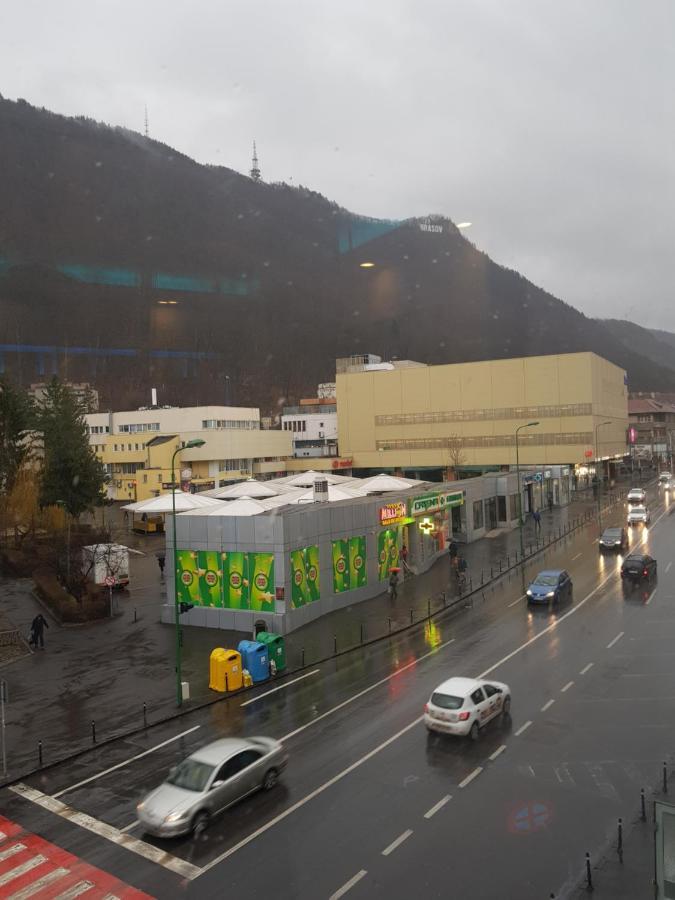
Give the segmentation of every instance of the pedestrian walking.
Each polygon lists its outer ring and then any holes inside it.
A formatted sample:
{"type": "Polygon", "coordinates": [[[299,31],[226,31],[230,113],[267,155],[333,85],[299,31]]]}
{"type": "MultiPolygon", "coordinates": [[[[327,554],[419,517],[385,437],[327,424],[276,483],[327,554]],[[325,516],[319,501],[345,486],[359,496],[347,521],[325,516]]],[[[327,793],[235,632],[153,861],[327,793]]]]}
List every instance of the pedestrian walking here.
{"type": "Polygon", "coordinates": [[[541,529],[541,513],[536,509],[533,513],[533,518],[535,525],[535,530],[540,533],[541,529]]]}
{"type": "Polygon", "coordinates": [[[163,577],[164,573],[165,563],[165,555],[161,554],[158,554],[157,558],[160,571],[160,577],[163,577]]]}
{"type": "Polygon", "coordinates": [[[392,571],[389,578],[389,595],[391,600],[393,601],[397,599],[398,572],[392,571]]]}
{"type": "Polygon", "coordinates": [[[39,647],[44,650],[44,628],[50,628],[46,620],[40,612],[33,620],[31,626],[31,634],[29,644],[35,646],[36,650],[39,647]]]}

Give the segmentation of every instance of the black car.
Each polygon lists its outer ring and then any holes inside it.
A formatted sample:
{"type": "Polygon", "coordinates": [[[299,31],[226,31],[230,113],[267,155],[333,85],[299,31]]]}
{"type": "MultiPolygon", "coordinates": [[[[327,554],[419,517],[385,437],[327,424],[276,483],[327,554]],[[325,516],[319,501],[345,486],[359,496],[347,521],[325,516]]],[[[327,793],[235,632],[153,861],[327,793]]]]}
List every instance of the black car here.
{"type": "Polygon", "coordinates": [[[628,536],[625,528],[619,527],[612,527],[604,530],[599,540],[599,545],[600,551],[614,551],[623,552],[628,546],[628,536]]]}
{"type": "Polygon", "coordinates": [[[648,581],[656,577],[657,571],[657,561],[649,555],[640,553],[635,553],[627,556],[622,563],[621,572],[622,579],[630,580],[635,582],[647,580],[648,581]]]}

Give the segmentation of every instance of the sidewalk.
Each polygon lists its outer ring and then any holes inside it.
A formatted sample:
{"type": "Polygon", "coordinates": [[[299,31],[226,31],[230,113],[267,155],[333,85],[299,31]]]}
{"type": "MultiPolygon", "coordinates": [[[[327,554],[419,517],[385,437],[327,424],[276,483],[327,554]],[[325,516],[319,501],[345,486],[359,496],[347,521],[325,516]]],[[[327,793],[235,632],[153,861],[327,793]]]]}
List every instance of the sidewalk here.
{"type": "MultiPolygon", "coordinates": [[[[78,627],[60,627],[47,612],[50,628],[45,634],[45,648],[0,669],[0,676],[8,682],[7,729],[7,754],[10,778],[38,767],[40,740],[45,765],[92,745],[92,724],[94,720],[98,742],[144,725],[144,703],[149,723],[175,713],[174,628],[159,624],[160,609],[166,594],[154,553],[163,547],[162,538],[128,536],[128,544],[144,549],[146,556],[131,558],[132,589],[116,596],[118,614],[111,620],[78,627]]],[[[375,598],[331,613],[286,636],[289,672],[410,626],[461,598],[451,576],[448,558],[444,556],[427,573],[407,579],[400,587],[397,601],[391,601],[386,592],[375,598]]],[[[187,709],[218,698],[208,687],[209,654],[216,646],[233,647],[251,634],[183,627],[183,678],[191,684],[187,709]]],[[[519,530],[514,528],[459,549],[468,561],[470,582],[464,595],[514,565],[520,544],[519,530]]],[[[32,593],[32,581],[0,579],[1,610],[25,635],[34,616],[44,610],[32,593]]],[[[542,539],[556,536],[593,511],[593,502],[584,501],[542,515],[542,539]]],[[[524,547],[534,549],[536,537],[531,519],[524,527],[524,547]]]]}

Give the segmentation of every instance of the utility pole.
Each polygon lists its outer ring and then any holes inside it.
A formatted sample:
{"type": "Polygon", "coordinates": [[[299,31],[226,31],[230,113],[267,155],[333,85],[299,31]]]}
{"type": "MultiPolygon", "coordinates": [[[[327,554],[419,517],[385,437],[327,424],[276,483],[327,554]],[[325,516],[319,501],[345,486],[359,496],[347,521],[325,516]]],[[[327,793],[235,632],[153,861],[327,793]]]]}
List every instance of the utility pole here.
{"type": "Polygon", "coordinates": [[[8,700],[7,682],[4,680],[0,680],[0,736],[2,755],[3,776],[7,776],[6,743],[5,704],[8,700]]]}

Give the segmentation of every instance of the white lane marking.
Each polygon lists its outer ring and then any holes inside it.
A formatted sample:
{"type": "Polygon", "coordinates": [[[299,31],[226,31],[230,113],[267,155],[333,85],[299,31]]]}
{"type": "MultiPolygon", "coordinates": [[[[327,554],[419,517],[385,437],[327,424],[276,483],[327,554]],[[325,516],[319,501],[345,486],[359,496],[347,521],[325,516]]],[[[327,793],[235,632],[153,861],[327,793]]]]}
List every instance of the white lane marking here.
{"type": "Polygon", "coordinates": [[[218,865],[230,856],[306,804],[340,781],[353,771],[393,743],[413,728],[417,727],[423,720],[423,716],[419,716],[414,720],[396,733],[327,781],[273,818],[233,846],[203,866],[199,874],[203,873],[218,865]]]}
{"type": "Polygon", "coordinates": [[[515,736],[519,736],[528,728],[532,725],[532,721],[528,720],[515,732],[515,736]]]}
{"type": "Polygon", "coordinates": [[[338,900],[354,886],[367,874],[367,870],[362,869],[339,889],[330,896],[329,900],[338,900]]]}
{"type": "MultiPolygon", "coordinates": [[[[70,874],[68,869],[60,867],[47,873],[36,881],[30,884],[24,888],[10,895],[6,900],[27,900],[35,895],[54,882],[57,881],[70,874]]],[[[78,896],[72,894],[68,896],[78,896]]]]}
{"type": "Polygon", "coordinates": [[[581,670],[580,671],[579,675],[584,675],[593,667],[594,663],[590,662],[581,670]]]}
{"type": "Polygon", "coordinates": [[[657,592],[657,588],[655,588],[650,595],[646,601],[645,600],[646,605],[649,605],[657,592]]]}
{"type": "Polygon", "coordinates": [[[286,688],[291,685],[302,680],[318,673],[321,669],[316,669],[285,683],[240,704],[241,707],[245,707],[261,699],[286,688]]]}
{"type": "Polygon", "coordinates": [[[570,680],[566,685],[561,688],[561,693],[564,693],[568,691],[574,684],[574,680],[570,680]]]}
{"type": "Polygon", "coordinates": [[[445,805],[452,799],[452,795],[446,795],[426,812],[424,815],[424,818],[429,819],[434,815],[445,805]]]}
{"type": "Polygon", "coordinates": [[[344,701],[340,703],[291,732],[278,739],[283,743],[316,723],[338,711],[356,700],[410,668],[414,667],[421,661],[437,653],[445,647],[453,643],[455,639],[453,637],[432,650],[401,667],[394,672],[378,681],[344,701]]]}
{"type": "Polygon", "coordinates": [[[507,605],[508,607],[512,607],[518,603],[526,597],[526,594],[524,594],[520,596],[515,600],[507,605]]]}
{"type": "Polygon", "coordinates": [[[38,854],[20,865],[0,875],[0,887],[2,887],[11,881],[23,875],[47,861],[45,856],[38,854]]]}
{"type": "Polygon", "coordinates": [[[119,769],[124,767],[187,735],[195,731],[202,726],[197,725],[147,750],[111,767],[59,791],[52,795],[55,799],[63,795],[119,769]]]}
{"type": "Polygon", "coordinates": [[[550,699],[542,706],[540,711],[543,712],[547,711],[555,702],[555,699],[550,699]]]}
{"type": "Polygon", "coordinates": [[[580,558],[583,554],[581,552],[572,557],[572,561],[574,561],[580,558]]]}
{"type": "Polygon", "coordinates": [[[160,865],[188,879],[193,879],[203,871],[191,863],[165,852],[159,848],[123,833],[118,829],[81,812],[77,811],[56,799],[22,783],[9,786],[9,790],[26,800],[30,801],[75,824],[160,865]]]}
{"type": "Polygon", "coordinates": [[[388,856],[399,846],[413,834],[412,829],[408,829],[400,835],[389,845],[382,852],[382,856],[388,856]]]}
{"type": "Polygon", "coordinates": [[[459,783],[458,787],[463,788],[465,787],[479,775],[480,775],[483,770],[483,767],[476,767],[472,772],[459,783]]]}
{"type": "Polygon", "coordinates": [[[27,849],[25,844],[21,843],[17,843],[5,850],[0,853],[0,862],[4,861],[14,855],[22,851],[27,849]]]}
{"type": "Polygon", "coordinates": [[[80,881],[72,887],[55,897],[54,900],[73,900],[73,898],[78,897],[95,887],[94,882],[84,881],[80,881]]]}
{"type": "Polygon", "coordinates": [[[120,829],[121,833],[125,833],[132,830],[134,828],[140,824],[138,820],[134,820],[128,825],[120,829]]]}
{"type": "Polygon", "coordinates": [[[503,744],[499,747],[488,757],[490,761],[497,760],[498,756],[506,750],[506,746],[507,745],[503,744]]]}
{"type": "Polygon", "coordinates": [[[622,631],[614,638],[610,642],[607,646],[607,650],[611,648],[624,636],[624,632],[622,631]]]}
{"type": "Polygon", "coordinates": [[[670,561],[667,565],[665,569],[665,570],[666,575],[669,571],[672,565],[672,561],[670,561]]]}

